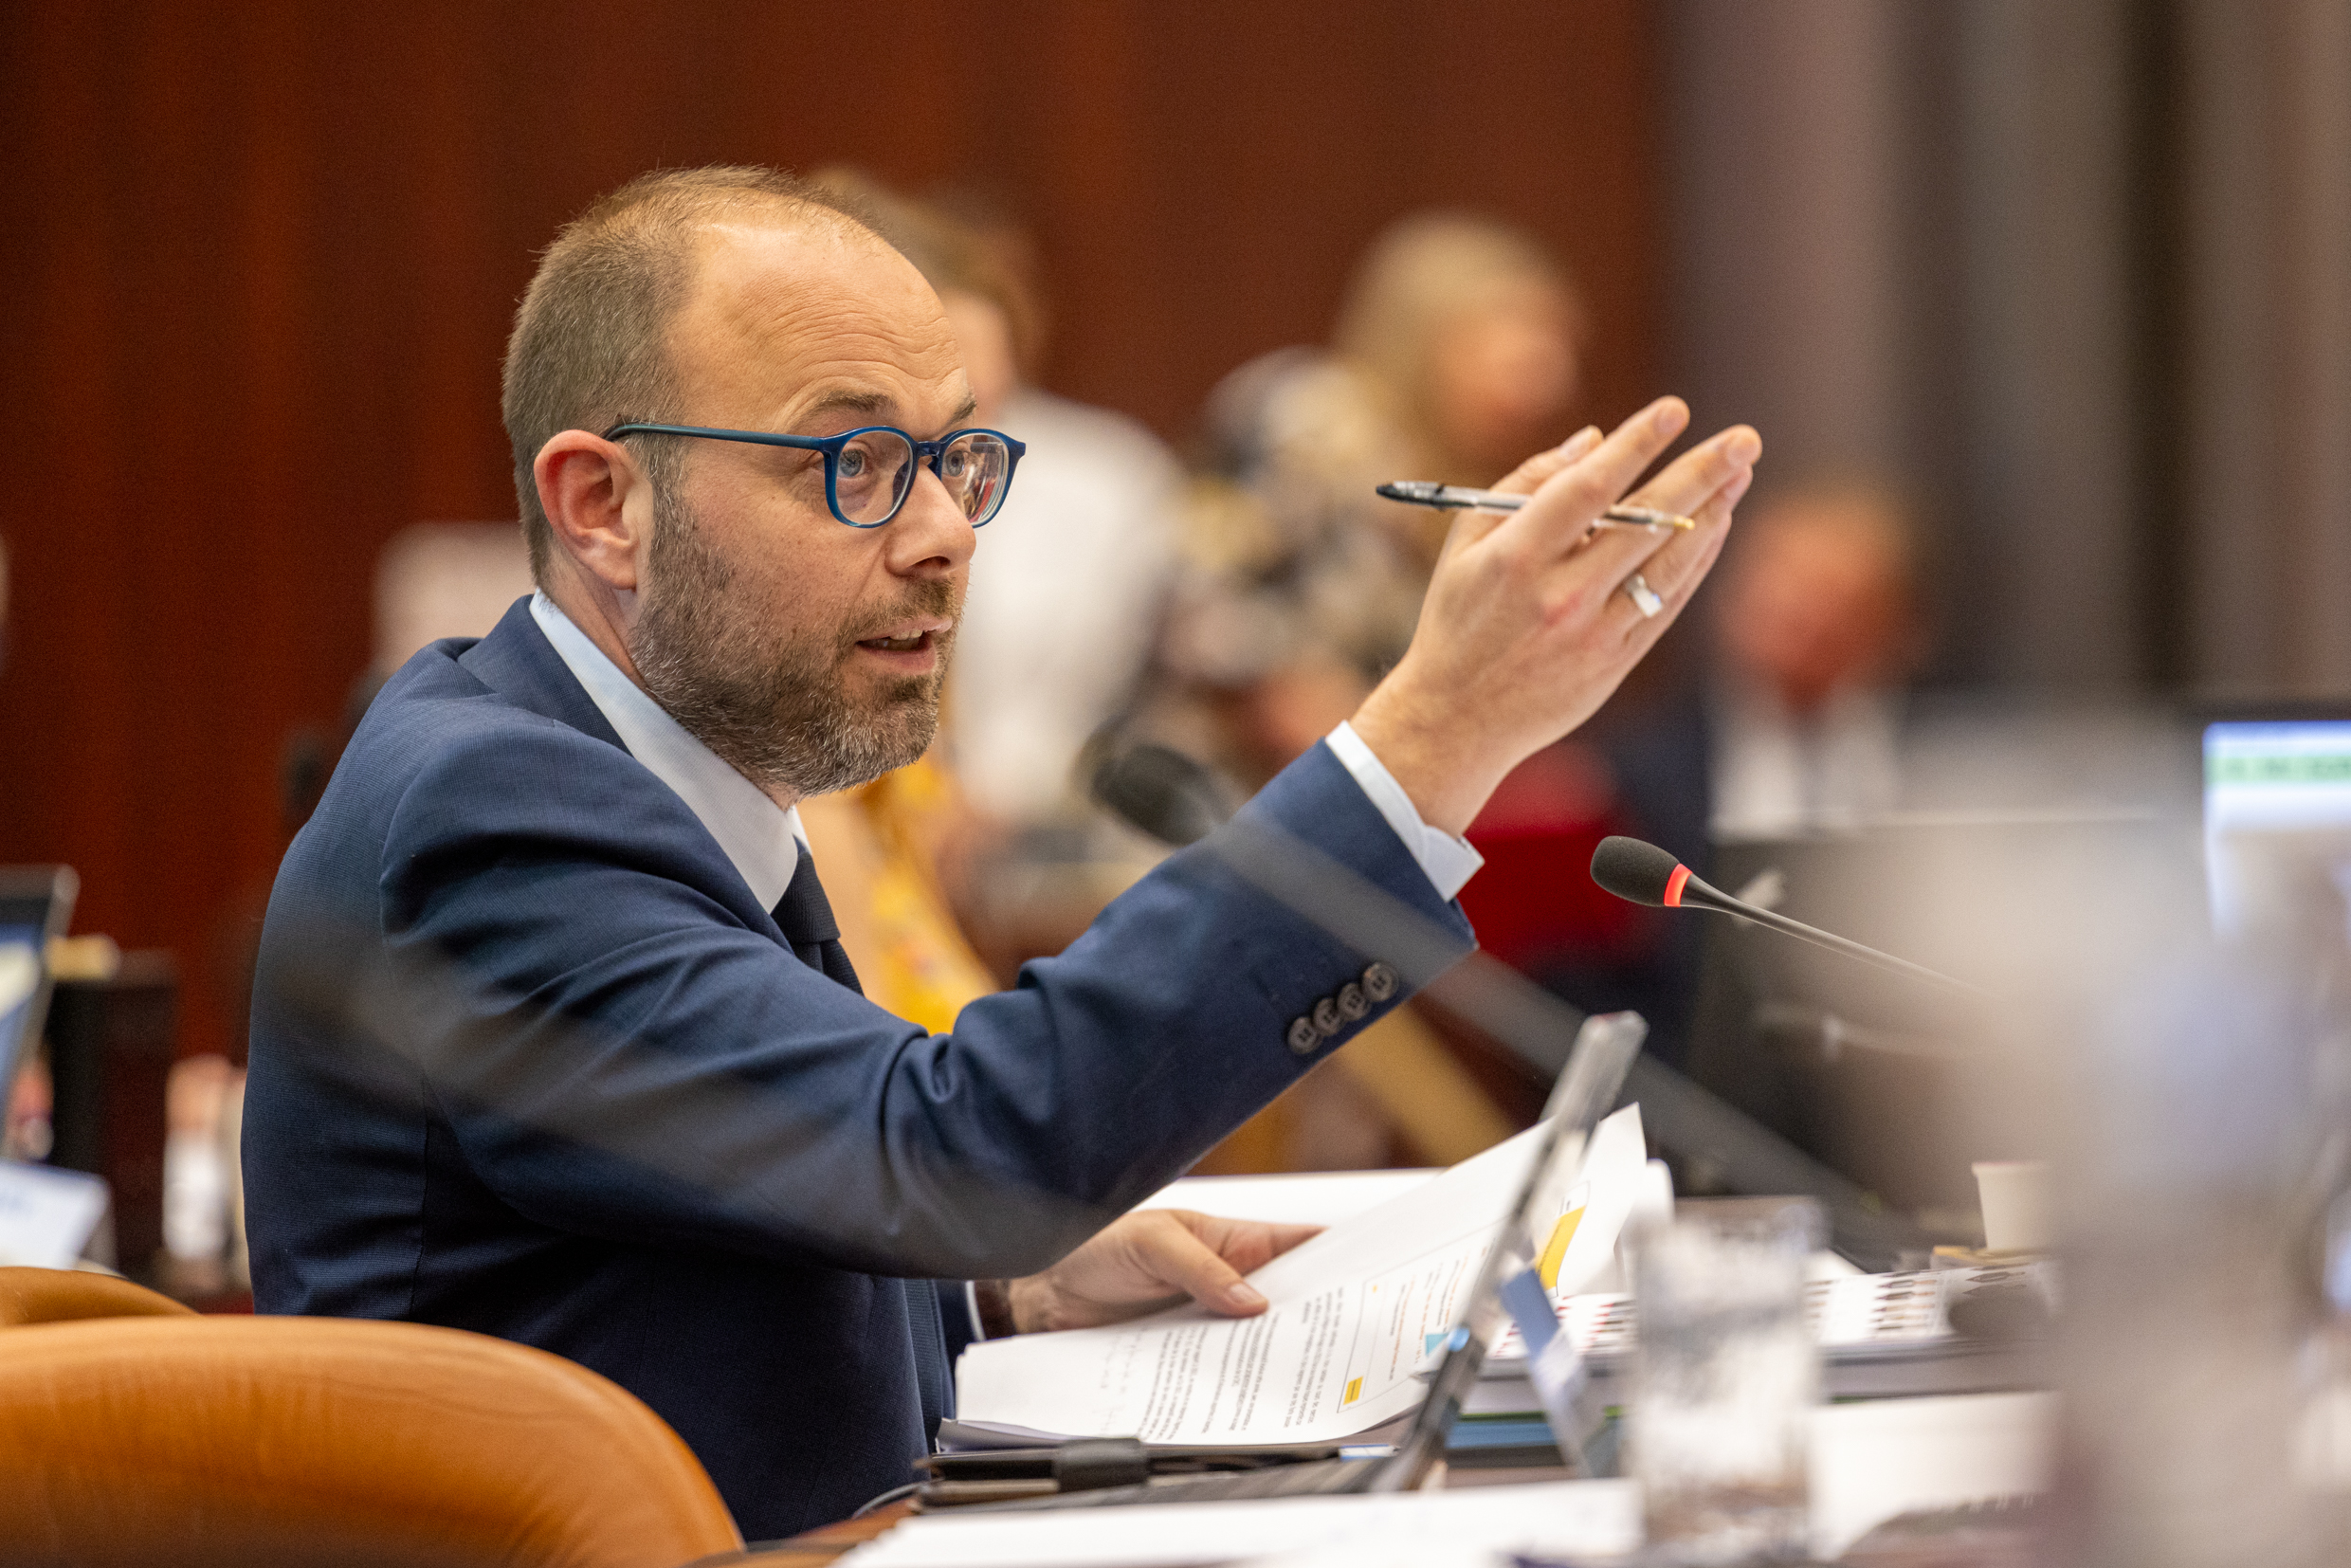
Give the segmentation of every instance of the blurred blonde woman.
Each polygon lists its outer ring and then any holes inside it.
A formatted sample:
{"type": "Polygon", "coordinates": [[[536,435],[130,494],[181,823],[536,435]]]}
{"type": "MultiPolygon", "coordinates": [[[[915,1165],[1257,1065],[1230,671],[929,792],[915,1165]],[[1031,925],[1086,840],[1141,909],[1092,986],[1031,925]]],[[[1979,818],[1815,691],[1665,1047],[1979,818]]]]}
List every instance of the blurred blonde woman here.
{"type": "Polygon", "coordinates": [[[1435,211],[1405,217],[1381,233],[1355,269],[1328,350],[1280,350],[1237,370],[1212,394],[1206,419],[1214,477],[1197,491],[1185,536],[1185,570],[1163,656],[1173,672],[1223,714],[1228,765],[1248,784],[1267,778],[1347,715],[1407,646],[1448,521],[1444,515],[1378,500],[1373,486],[1400,477],[1485,485],[1509,470],[1524,453],[1565,437],[1579,394],[1583,306],[1563,266],[1535,240],[1503,223],[1435,211]]]}

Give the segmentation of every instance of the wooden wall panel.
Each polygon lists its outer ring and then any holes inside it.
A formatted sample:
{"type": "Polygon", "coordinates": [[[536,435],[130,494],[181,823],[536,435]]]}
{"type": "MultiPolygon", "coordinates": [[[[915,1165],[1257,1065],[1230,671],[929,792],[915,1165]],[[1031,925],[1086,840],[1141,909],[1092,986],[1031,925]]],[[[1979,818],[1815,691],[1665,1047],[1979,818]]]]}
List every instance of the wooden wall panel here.
{"type": "Polygon", "coordinates": [[[511,307],[556,225],[599,191],[659,163],[856,161],[899,183],[985,182],[1028,213],[1044,245],[1056,324],[1046,381],[1180,436],[1214,378],[1258,351],[1322,336],[1354,253],[1391,216],[1431,202],[1489,209],[1546,233],[1579,269],[1598,319],[1588,412],[1618,416],[1651,392],[1659,302],[1653,54],[1643,0],[1486,0],[1486,4],[1072,0],[505,4],[420,0],[392,12],[313,0],[16,1],[0,7],[0,404],[8,422],[0,513],[16,585],[0,687],[0,862],[65,859],[84,872],[83,928],[179,951],[189,977],[188,1047],[217,1048],[238,1012],[211,955],[255,914],[282,847],[277,774],[289,732],[332,725],[368,649],[371,566],[385,538],[410,521],[512,516],[497,369],[511,307]]]}

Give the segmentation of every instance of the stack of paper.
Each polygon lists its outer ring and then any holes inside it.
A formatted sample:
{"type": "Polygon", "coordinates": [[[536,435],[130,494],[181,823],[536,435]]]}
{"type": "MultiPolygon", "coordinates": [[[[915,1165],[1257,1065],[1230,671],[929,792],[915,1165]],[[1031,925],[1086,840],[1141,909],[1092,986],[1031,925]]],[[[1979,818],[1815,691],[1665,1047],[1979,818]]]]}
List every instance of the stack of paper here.
{"type": "MultiPolygon", "coordinates": [[[[1341,1442],[1387,1424],[1419,1405],[1425,1387],[1414,1373],[1459,1322],[1481,1266],[1523,1187],[1540,1128],[1513,1139],[1304,1243],[1249,1276],[1271,1305],[1260,1317],[1229,1320],[1190,1305],[1114,1327],[1016,1337],[973,1346],[958,1362],[958,1433],[965,1439],[1136,1435],[1158,1445],[1279,1445],[1341,1442]]],[[[1599,1124],[1576,1177],[1537,1199],[1535,1245],[1559,1293],[1573,1293],[1611,1265],[1617,1237],[1639,1189],[1646,1158],[1637,1107],[1626,1107],[1599,1124]]]]}
{"type": "MultiPolygon", "coordinates": [[[[2008,1269],[1974,1268],[1860,1275],[1813,1282],[1806,1287],[1806,1315],[1822,1348],[1824,1391],[1830,1398],[1886,1397],[2035,1387],[2039,1373],[2032,1347],[1962,1339],[1949,1326],[1950,1306],[1972,1293],[1987,1290],[2051,1288],[2047,1263],[2008,1269]]],[[[1580,1294],[1555,1302],[1563,1330],[1581,1354],[1603,1398],[1622,1400],[1639,1323],[1633,1297],[1620,1294],[1580,1294]]],[[[1536,1413],[1540,1407],[1526,1374],[1525,1345],[1514,1326],[1488,1353],[1481,1385],[1465,1404],[1465,1414],[1497,1415],[1536,1413]]]]}

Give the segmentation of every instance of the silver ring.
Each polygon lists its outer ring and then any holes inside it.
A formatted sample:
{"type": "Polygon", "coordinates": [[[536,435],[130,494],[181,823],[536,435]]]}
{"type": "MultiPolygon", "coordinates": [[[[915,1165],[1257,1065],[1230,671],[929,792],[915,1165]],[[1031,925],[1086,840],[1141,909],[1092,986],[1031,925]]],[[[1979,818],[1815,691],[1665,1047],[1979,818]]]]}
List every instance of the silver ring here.
{"type": "Polygon", "coordinates": [[[1647,582],[1642,574],[1636,571],[1630,575],[1622,585],[1625,593],[1634,605],[1644,619],[1654,618],[1665,607],[1665,601],[1647,582]]]}

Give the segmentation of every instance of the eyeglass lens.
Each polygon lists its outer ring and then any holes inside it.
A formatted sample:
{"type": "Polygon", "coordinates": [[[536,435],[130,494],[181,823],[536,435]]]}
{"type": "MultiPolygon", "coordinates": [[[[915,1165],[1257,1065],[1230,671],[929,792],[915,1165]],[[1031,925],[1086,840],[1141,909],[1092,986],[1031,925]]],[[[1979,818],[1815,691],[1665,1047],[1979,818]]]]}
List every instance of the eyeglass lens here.
{"type": "Polygon", "coordinates": [[[843,517],[855,523],[869,524],[884,520],[897,509],[911,483],[914,470],[914,453],[907,438],[893,430],[878,429],[861,432],[841,449],[835,465],[834,499],[843,517]]]}
{"type": "Polygon", "coordinates": [[[1007,485],[1011,461],[1009,446],[995,435],[974,432],[959,437],[939,455],[938,473],[951,495],[957,499],[968,520],[976,526],[989,520],[1001,505],[1007,485]]]}
{"type": "MultiPolygon", "coordinates": [[[[861,432],[842,448],[835,465],[834,498],[842,515],[853,523],[871,524],[890,518],[902,503],[914,479],[916,466],[911,442],[894,430],[877,429],[861,432]]],[[[988,521],[1002,503],[1011,457],[1005,442],[991,434],[974,432],[959,437],[939,454],[936,466],[939,477],[966,518],[975,525],[988,521]]]]}

